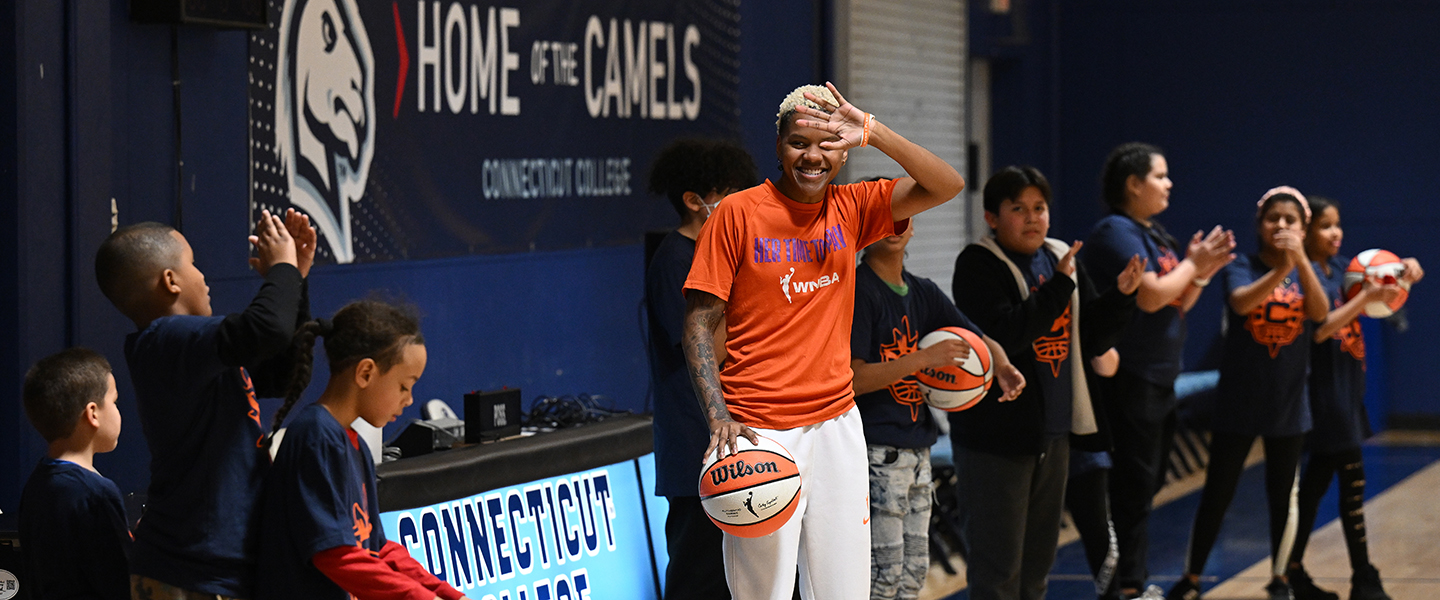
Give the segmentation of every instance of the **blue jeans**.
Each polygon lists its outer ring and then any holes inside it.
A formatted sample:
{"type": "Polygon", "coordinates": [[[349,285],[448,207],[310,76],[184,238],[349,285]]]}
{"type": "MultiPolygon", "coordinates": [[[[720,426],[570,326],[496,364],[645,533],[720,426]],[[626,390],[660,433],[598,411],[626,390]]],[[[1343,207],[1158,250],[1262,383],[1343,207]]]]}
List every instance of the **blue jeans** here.
{"type": "Polygon", "coordinates": [[[933,490],[929,448],[910,449],[868,444],[871,545],[872,555],[871,599],[917,599],[929,565],[928,536],[933,490]]]}

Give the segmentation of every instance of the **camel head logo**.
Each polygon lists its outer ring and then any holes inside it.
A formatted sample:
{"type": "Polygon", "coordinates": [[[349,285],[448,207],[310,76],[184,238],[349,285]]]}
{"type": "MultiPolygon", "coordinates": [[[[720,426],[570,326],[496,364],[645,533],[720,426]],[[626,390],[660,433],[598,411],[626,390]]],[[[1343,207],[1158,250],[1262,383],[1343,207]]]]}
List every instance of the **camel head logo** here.
{"type": "Polygon", "coordinates": [[[355,0],[297,0],[286,4],[281,20],[275,107],[276,152],[286,171],[291,203],[312,217],[338,263],[355,260],[349,208],[364,196],[374,150],[375,125],[374,82],[374,57],[355,0]]]}

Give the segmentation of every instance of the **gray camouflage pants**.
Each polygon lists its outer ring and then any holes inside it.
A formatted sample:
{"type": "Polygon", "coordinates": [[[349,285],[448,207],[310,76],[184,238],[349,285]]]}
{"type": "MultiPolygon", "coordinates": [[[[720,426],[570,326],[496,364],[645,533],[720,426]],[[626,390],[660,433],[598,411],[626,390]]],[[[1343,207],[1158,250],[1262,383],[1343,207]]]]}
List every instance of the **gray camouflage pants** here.
{"type": "Polygon", "coordinates": [[[933,489],[929,448],[908,449],[877,445],[868,445],[872,577],[871,600],[916,599],[925,580],[929,564],[928,535],[933,489]]]}

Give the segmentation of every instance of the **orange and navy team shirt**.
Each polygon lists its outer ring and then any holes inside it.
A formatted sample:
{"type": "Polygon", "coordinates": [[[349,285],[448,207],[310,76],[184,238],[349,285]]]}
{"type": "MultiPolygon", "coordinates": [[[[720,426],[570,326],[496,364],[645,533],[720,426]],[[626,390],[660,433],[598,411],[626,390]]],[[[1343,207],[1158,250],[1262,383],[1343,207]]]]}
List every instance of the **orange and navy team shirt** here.
{"type": "MultiPolygon", "coordinates": [[[[1365,345],[1359,319],[1353,321],[1311,348],[1311,372],[1309,382],[1310,404],[1315,427],[1307,440],[1313,452],[1332,453],[1358,448],[1372,432],[1364,405],[1365,383],[1365,345]]],[[[1329,259],[1330,276],[1317,264],[1316,270],[1333,310],[1344,305],[1343,278],[1350,259],[1338,255],[1329,259]]]]}
{"type": "MultiPolygon", "coordinates": [[[[1293,270],[1259,305],[1244,315],[1237,313],[1226,304],[1226,331],[1213,427],[1213,431],[1251,435],[1276,436],[1300,435],[1312,429],[1312,419],[1306,389],[1314,324],[1305,315],[1303,293],[1297,271],[1293,270]]],[[[1228,299],[1232,292],[1265,276],[1271,269],[1256,255],[1241,255],[1223,270],[1223,298],[1228,299]]]]}
{"type": "Polygon", "coordinates": [[[744,424],[769,429],[788,429],[824,421],[845,413],[853,404],[850,338],[855,284],[856,252],[902,228],[893,221],[890,204],[895,180],[830,186],[822,203],[804,204],[789,199],[768,181],[727,197],[703,227],[685,289],[708,292],[726,302],[727,357],[721,368],[721,384],[731,416],[744,424]]]}
{"type": "Polygon", "coordinates": [[[347,599],[352,597],[311,563],[317,553],[344,546],[360,547],[376,557],[386,542],[379,518],[374,465],[367,446],[359,441],[353,430],[339,423],[323,406],[312,404],[302,408],[287,429],[273,466],[267,474],[260,501],[260,547],[256,586],[256,598],[278,598],[347,599]]]}
{"type": "MultiPolygon", "coordinates": [[[[1160,230],[1158,224],[1147,227],[1124,215],[1112,214],[1101,219],[1092,230],[1079,255],[1098,291],[1103,292],[1112,287],[1132,256],[1138,255],[1147,260],[1146,271],[1163,277],[1180,264],[1178,242],[1160,230]]],[[[1115,346],[1122,358],[1120,369],[1162,387],[1170,387],[1182,369],[1182,354],[1188,332],[1179,298],[1152,314],[1137,310],[1115,346]]]]}
{"type": "MultiPolygon", "coordinates": [[[[134,548],[130,555],[130,571],[186,590],[248,598],[253,584],[256,492],[269,466],[269,455],[257,444],[264,436],[253,383],[246,368],[227,365],[218,350],[224,324],[232,317],[176,315],[161,318],[126,338],[125,354],[136,396],[136,406],[150,457],[150,479],[145,516],[136,527],[134,548]]],[[[292,269],[295,293],[300,290],[298,273],[292,269]]]]}
{"type": "MultiPolygon", "coordinates": [[[[896,360],[918,350],[920,338],[941,327],[961,327],[980,335],[984,335],[932,281],[903,270],[902,279],[908,291],[903,297],[877,275],[867,263],[857,268],[854,314],[850,348],[852,358],[875,364],[896,360]]],[[[884,388],[860,395],[855,399],[862,416],[866,444],[914,449],[931,447],[938,438],[938,427],[927,406],[919,382],[912,373],[884,388]]]]}
{"type": "MultiPolygon", "coordinates": [[[[1021,370],[1027,375],[1027,389],[1041,391],[1044,404],[1043,436],[1047,441],[1067,436],[1072,427],[1073,409],[1073,383],[1070,370],[1075,362],[1070,360],[1072,325],[1072,307],[1068,302],[1060,314],[1051,321],[1048,331],[1030,342],[1030,352],[1018,358],[1022,361],[1033,358],[1033,370],[1021,370]]],[[[1016,266],[1032,295],[1055,276],[1059,258],[1047,248],[1043,247],[1032,255],[1024,255],[1002,248],[1008,259],[1016,266]]],[[[998,386],[993,386],[989,395],[999,396],[998,386]]]]}

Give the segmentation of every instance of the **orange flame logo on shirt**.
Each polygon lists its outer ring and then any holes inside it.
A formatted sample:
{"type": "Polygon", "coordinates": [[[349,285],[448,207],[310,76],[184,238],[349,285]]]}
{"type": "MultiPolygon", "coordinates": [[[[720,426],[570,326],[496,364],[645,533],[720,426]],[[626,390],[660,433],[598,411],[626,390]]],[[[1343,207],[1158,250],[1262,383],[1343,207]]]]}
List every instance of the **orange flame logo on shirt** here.
{"type": "Polygon", "coordinates": [[[365,543],[370,537],[373,530],[373,526],[370,521],[368,513],[359,503],[353,503],[352,508],[353,529],[356,539],[356,546],[363,548],[365,543]]]}
{"type": "MultiPolygon", "coordinates": [[[[261,422],[260,415],[260,411],[257,400],[256,392],[252,381],[247,370],[243,367],[239,367],[249,405],[248,415],[263,432],[265,428],[261,422]]],[[[257,440],[256,447],[263,447],[264,433],[257,440]]]]}
{"type": "Polygon", "coordinates": [[[1053,376],[1058,377],[1061,365],[1068,357],[1071,333],[1071,309],[1068,303],[1060,316],[1056,318],[1052,325],[1050,335],[1037,338],[1033,344],[1033,348],[1037,361],[1050,363],[1053,376]]]}
{"type": "MultiPolygon", "coordinates": [[[[1160,255],[1157,258],[1157,276],[1163,276],[1169,273],[1180,264],[1180,261],[1174,252],[1169,247],[1162,247],[1160,255]]],[[[1179,308],[1183,306],[1181,298],[1178,297],[1172,301],[1167,305],[1179,308]]]]}
{"type": "MultiPolygon", "coordinates": [[[[1349,354],[1356,360],[1362,362],[1362,369],[1365,356],[1365,345],[1361,325],[1357,318],[1335,333],[1332,338],[1339,340],[1342,351],[1349,354]]],[[[1334,303],[1337,310],[1343,303],[1338,297],[1334,303]]]]}
{"type": "Polygon", "coordinates": [[[1277,357],[1279,349],[1294,342],[1304,329],[1303,296],[1300,292],[1297,284],[1293,283],[1283,286],[1277,286],[1262,304],[1250,312],[1244,325],[1257,343],[1267,346],[1272,359],[1277,357]]]}
{"type": "MultiPolygon", "coordinates": [[[[900,328],[892,328],[892,343],[880,345],[881,362],[886,362],[896,360],[917,350],[918,346],[918,335],[912,331],[907,316],[903,316],[902,321],[903,332],[900,328]]],[[[925,401],[923,393],[917,381],[911,375],[892,383],[889,387],[890,393],[897,403],[909,405],[912,421],[918,421],[920,407],[925,401]]]]}

